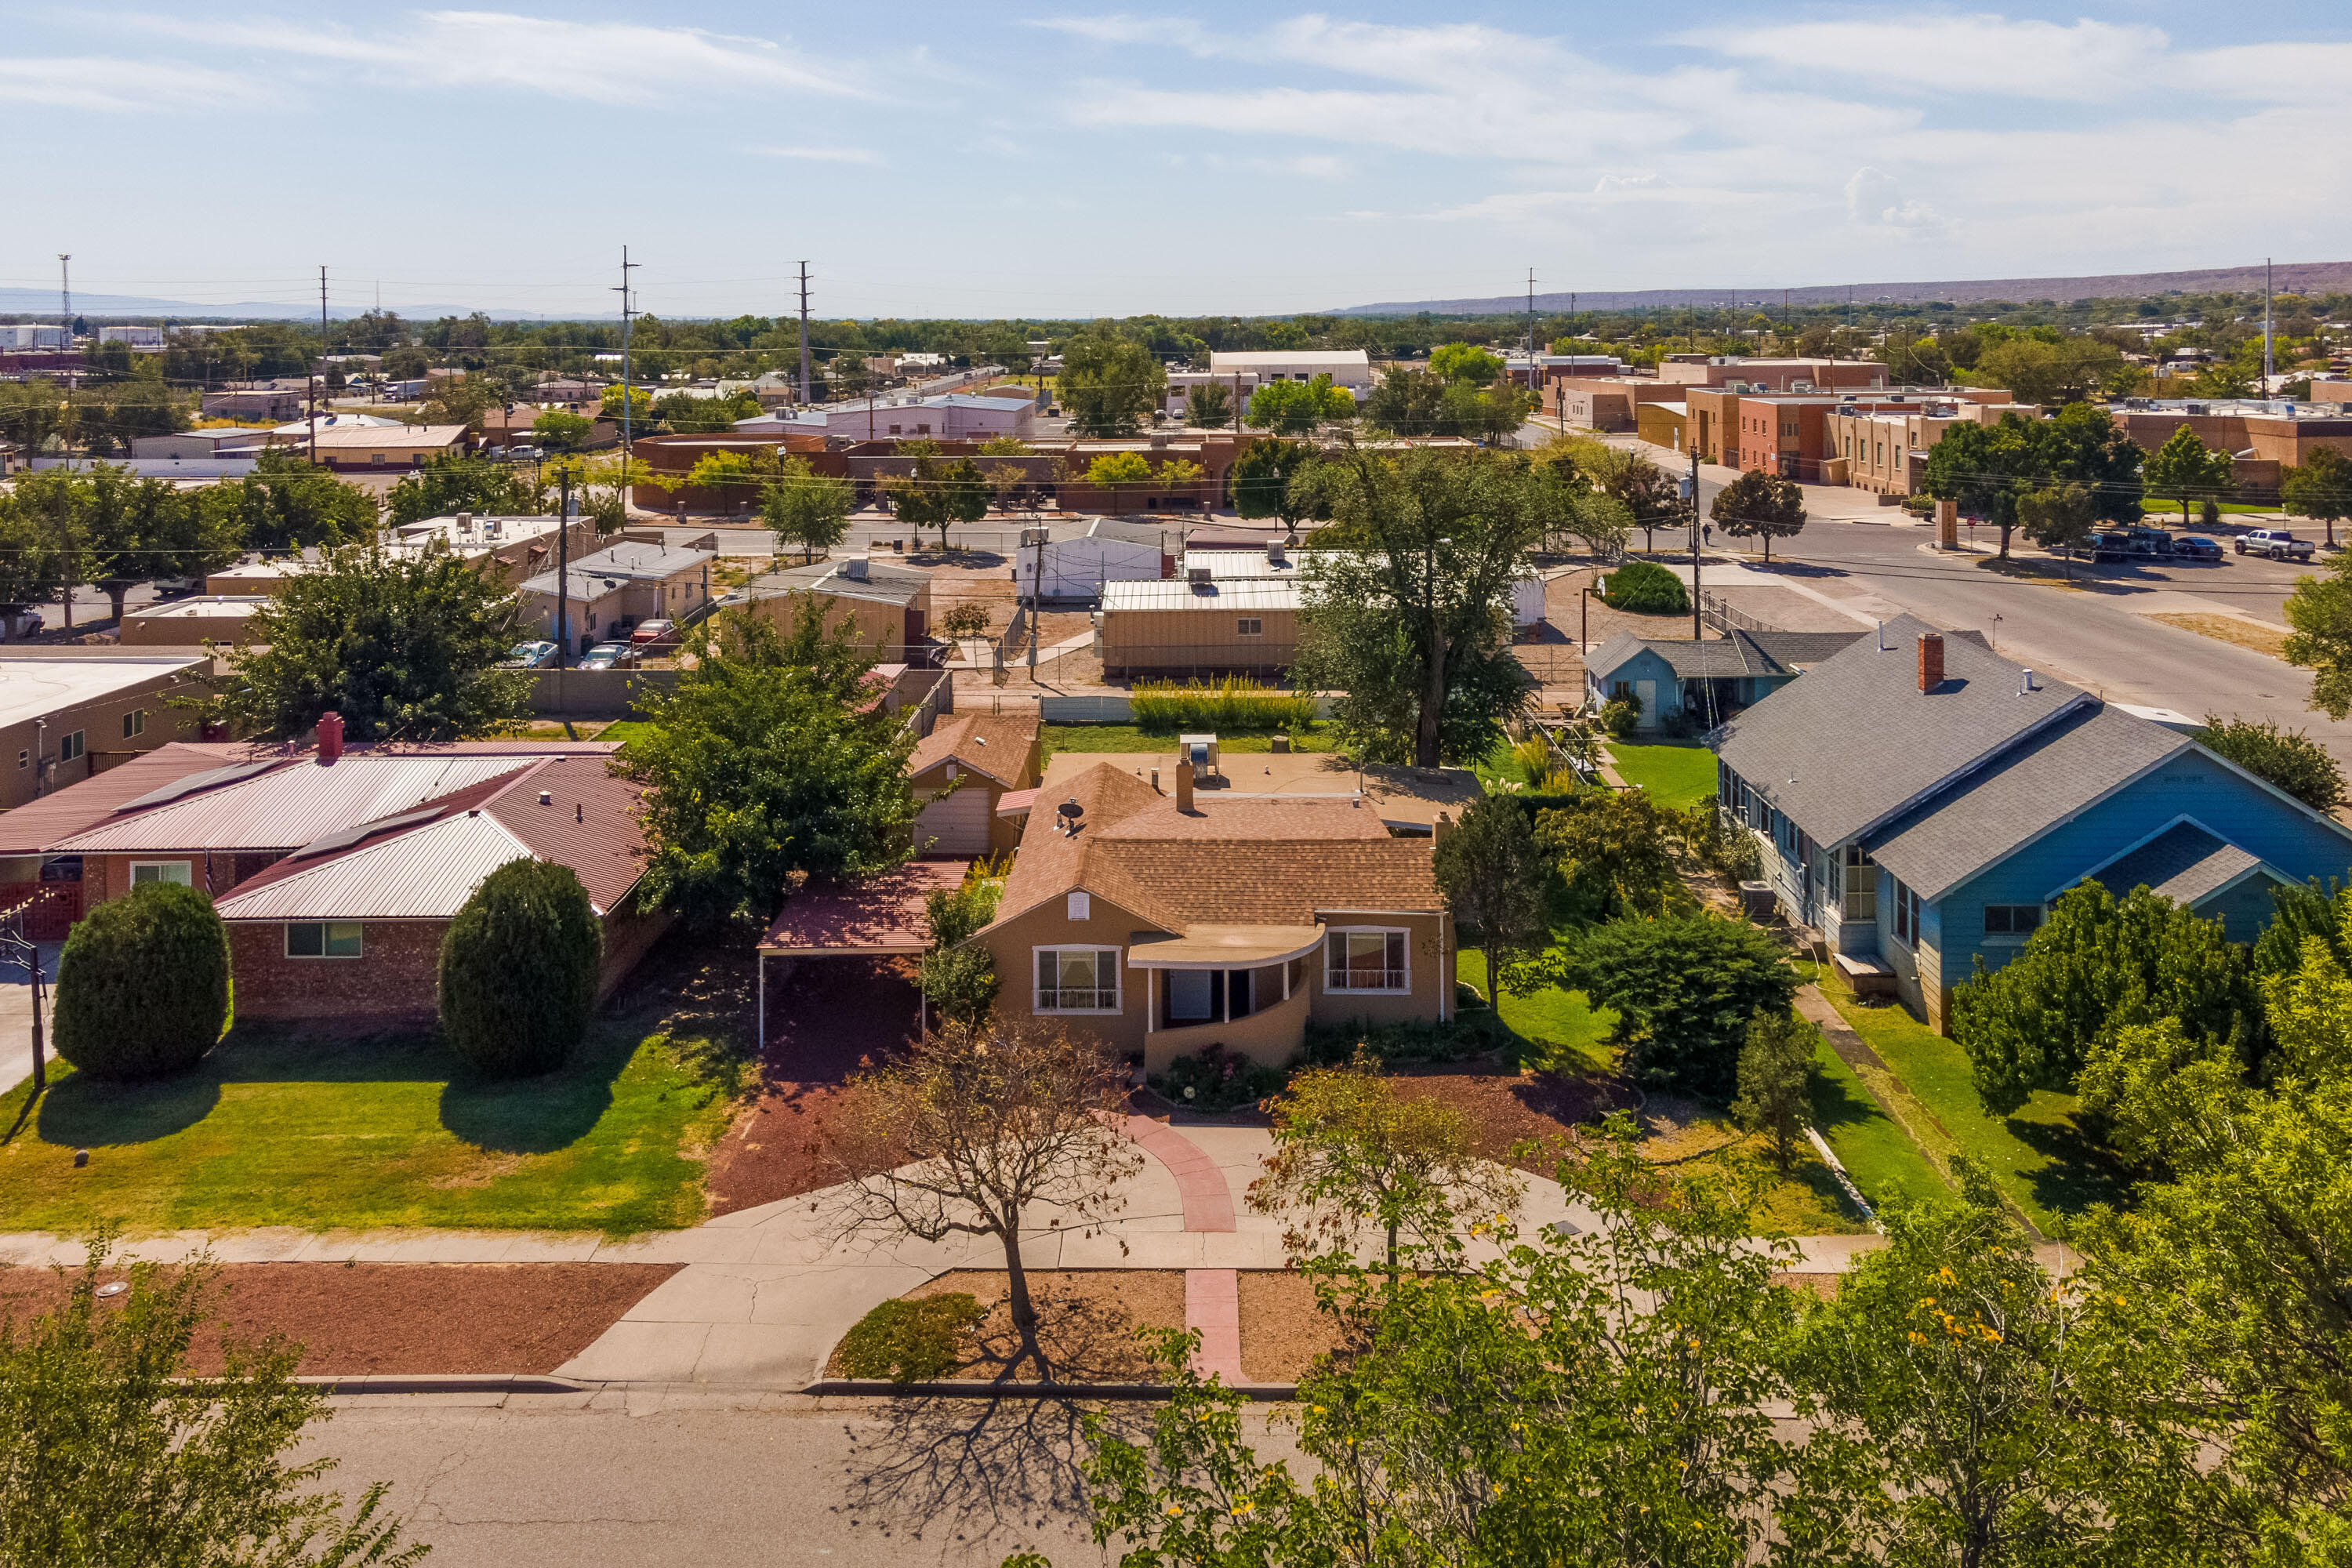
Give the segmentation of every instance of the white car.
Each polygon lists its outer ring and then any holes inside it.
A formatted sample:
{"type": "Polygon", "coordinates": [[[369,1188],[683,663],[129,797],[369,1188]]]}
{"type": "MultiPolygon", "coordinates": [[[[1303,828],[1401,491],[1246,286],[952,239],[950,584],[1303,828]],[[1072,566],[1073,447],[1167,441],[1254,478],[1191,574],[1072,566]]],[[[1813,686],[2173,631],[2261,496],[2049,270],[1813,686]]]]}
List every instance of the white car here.
{"type": "Polygon", "coordinates": [[[2302,562],[2311,561],[2315,547],[2312,542],[2298,539],[2289,531],[2279,529],[2257,529],[2241,535],[2234,542],[2235,552],[2242,555],[2251,553],[2263,555],[2274,560],[2292,559],[2302,562]]]}

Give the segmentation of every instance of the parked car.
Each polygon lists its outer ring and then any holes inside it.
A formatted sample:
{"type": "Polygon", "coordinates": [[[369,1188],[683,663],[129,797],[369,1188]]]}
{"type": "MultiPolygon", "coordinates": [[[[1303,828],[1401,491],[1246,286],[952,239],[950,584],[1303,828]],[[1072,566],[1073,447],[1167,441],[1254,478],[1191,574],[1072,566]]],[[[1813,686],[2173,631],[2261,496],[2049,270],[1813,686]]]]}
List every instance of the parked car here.
{"type": "Polygon", "coordinates": [[[615,642],[604,642],[593,646],[580,661],[579,668],[583,669],[604,669],[628,667],[632,658],[631,650],[626,644],[615,642]]]}
{"type": "Polygon", "coordinates": [[[2290,531],[2275,529],[2257,529],[2244,533],[2234,541],[2235,552],[2241,554],[2252,553],[2264,555],[2273,560],[2291,559],[2305,562],[2311,560],[2315,548],[2312,542],[2297,539],[2290,531]]]}
{"type": "Polygon", "coordinates": [[[510,461],[535,461],[543,459],[545,455],[542,448],[533,445],[519,444],[507,448],[505,456],[510,461]]]}
{"type": "Polygon", "coordinates": [[[161,599],[194,594],[202,587],[202,580],[195,577],[184,576],[152,580],[151,585],[157,599],[161,599]]]}
{"type": "Polygon", "coordinates": [[[505,659],[499,660],[499,668],[533,668],[545,667],[552,663],[559,647],[552,641],[527,641],[515,646],[505,659]]]}
{"type": "Polygon", "coordinates": [[[2152,560],[2168,557],[2174,552],[2172,537],[2160,529],[2137,526],[2100,531],[2093,536],[2091,551],[2094,562],[2129,559],[2152,560]]]}
{"type": "Polygon", "coordinates": [[[630,635],[630,647],[641,652],[656,647],[675,645],[678,640],[678,635],[673,622],[666,618],[650,618],[635,626],[630,635]]]}
{"type": "Polygon", "coordinates": [[[0,640],[16,641],[38,637],[45,628],[44,619],[39,611],[15,605],[0,606],[0,640]]]}
{"type": "Polygon", "coordinates": [[[2187,559],[2221,561],[2224,552],[2218,542],[2206,536],[2180,536],[2173,541],[2173,553],[2176,557],[2187,559]]]}

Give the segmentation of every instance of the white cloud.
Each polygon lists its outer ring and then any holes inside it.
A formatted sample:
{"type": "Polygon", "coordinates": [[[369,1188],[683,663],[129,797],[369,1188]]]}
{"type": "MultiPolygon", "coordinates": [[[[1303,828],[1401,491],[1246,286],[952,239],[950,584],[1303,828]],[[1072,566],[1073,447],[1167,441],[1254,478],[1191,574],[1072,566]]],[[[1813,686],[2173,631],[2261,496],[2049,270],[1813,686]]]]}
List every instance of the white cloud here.
{"type": "Polygon", "coordinates": [[[807,55],[769,39],[715,33],[698,28],[551,19],[494,12],[435,11],[410,14],[367,32],[342,25],[209,18],[200,23],[157,16],[136,18],[143,29],[206,44],[354,65],[401,83],[438,88],[518,88],[558,97],[619,104],[649,105],[679,97],[740,91],[801,92],[838,97],[870,97],[859,68],[807,55]]]}
{"type": "Polygon", "coordinates": [[[1989,15],[1948,15],[1883,18],[1867,15],[1846,19],[1717,29],[1684,35],[1681,43],[1801,72],[1809,79],[1842,75],[1946,94],[1991,94],[2076,100],[2106,100],[2143,88],[2169,47],[2165,34],[2153,27],[2116,25],[2084,19],[2067,26],[1989,15]]]}
{"type": "Polygon", "coordinates": [[[760,155],[790,160],[873,165],[882,164],[887,161],[879,152],[866,148],[812,146],[771,146],[754,149],[760,155]]]}
{"type": "Polygon", "coordinates": [[[1878,168],[1865,165],[1854,171],[1843,186],[1850,218],[1856,223],[1908,231],[1940,227],[1941,218],[1933,207],[1918,201],[1905,198],[1899,182],[1878,168]]]}
{"type": "Polygon", "coordinates": [[[256,79],[242,75],[186,64],[97,57],[0,59],[0,101],[58,109],[112,112],[161,112],[209,109],[266,100],[272,95],[256,79]]]}

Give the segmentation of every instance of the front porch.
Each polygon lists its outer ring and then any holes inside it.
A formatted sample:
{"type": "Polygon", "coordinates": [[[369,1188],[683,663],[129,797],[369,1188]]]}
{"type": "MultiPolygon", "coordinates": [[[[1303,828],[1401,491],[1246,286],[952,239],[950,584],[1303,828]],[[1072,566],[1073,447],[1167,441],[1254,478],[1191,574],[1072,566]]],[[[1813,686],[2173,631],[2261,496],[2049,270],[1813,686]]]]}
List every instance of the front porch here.
{"type": "Polygon", "coordinates": [[[1183,936],[1138,937],[1129,950],[1129,967],[1143,972],[1147,984],[1145,1070],[1163,1072],[1171,1060],[1216,1044],[1266,1066],[1280,1066],[1302,1046],[1311,995],[1306,964],[1322,948],[1326,931],[1319,925],[1297,927],[1201,925],[1183,936]]]}

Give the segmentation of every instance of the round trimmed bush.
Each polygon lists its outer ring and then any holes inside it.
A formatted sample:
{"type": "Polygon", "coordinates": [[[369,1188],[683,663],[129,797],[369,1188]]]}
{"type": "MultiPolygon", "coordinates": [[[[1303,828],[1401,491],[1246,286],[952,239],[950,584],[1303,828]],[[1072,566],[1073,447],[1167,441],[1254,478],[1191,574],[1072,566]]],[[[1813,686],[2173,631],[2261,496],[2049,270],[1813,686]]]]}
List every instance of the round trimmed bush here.
{"type": "Polygon", "coordinates": [[[1664,567],[1648,561],[1630,561],[1608,573],[1603,601],[1612,608],[1634,614],[1685,614],[1691,609],[1687,593],[1680,578],[1664,567]]]}
{"type": "Polygon", "coordinates": [[[583,1035],[593,1005],[602,954],[602,931],[585,889],[570,868],[519,858],[489,874],[452,920],[439,959],[439,1011],[443,1032],[454,1048],[487,1077],[504,1078],[540,1076],[561,1067],[583,1035]]]}
{"type": "Polygon", "coordinates": [[[208,895],[186,885],[150,883],[138,887],[126,898],[100,904],[75,926],[62,948],[52,1018],[55,1048],[77,1070],[112,1080],[147,1078],[191,1068],[220,1040],[233,1016],[227,932],[208,895]]]}

